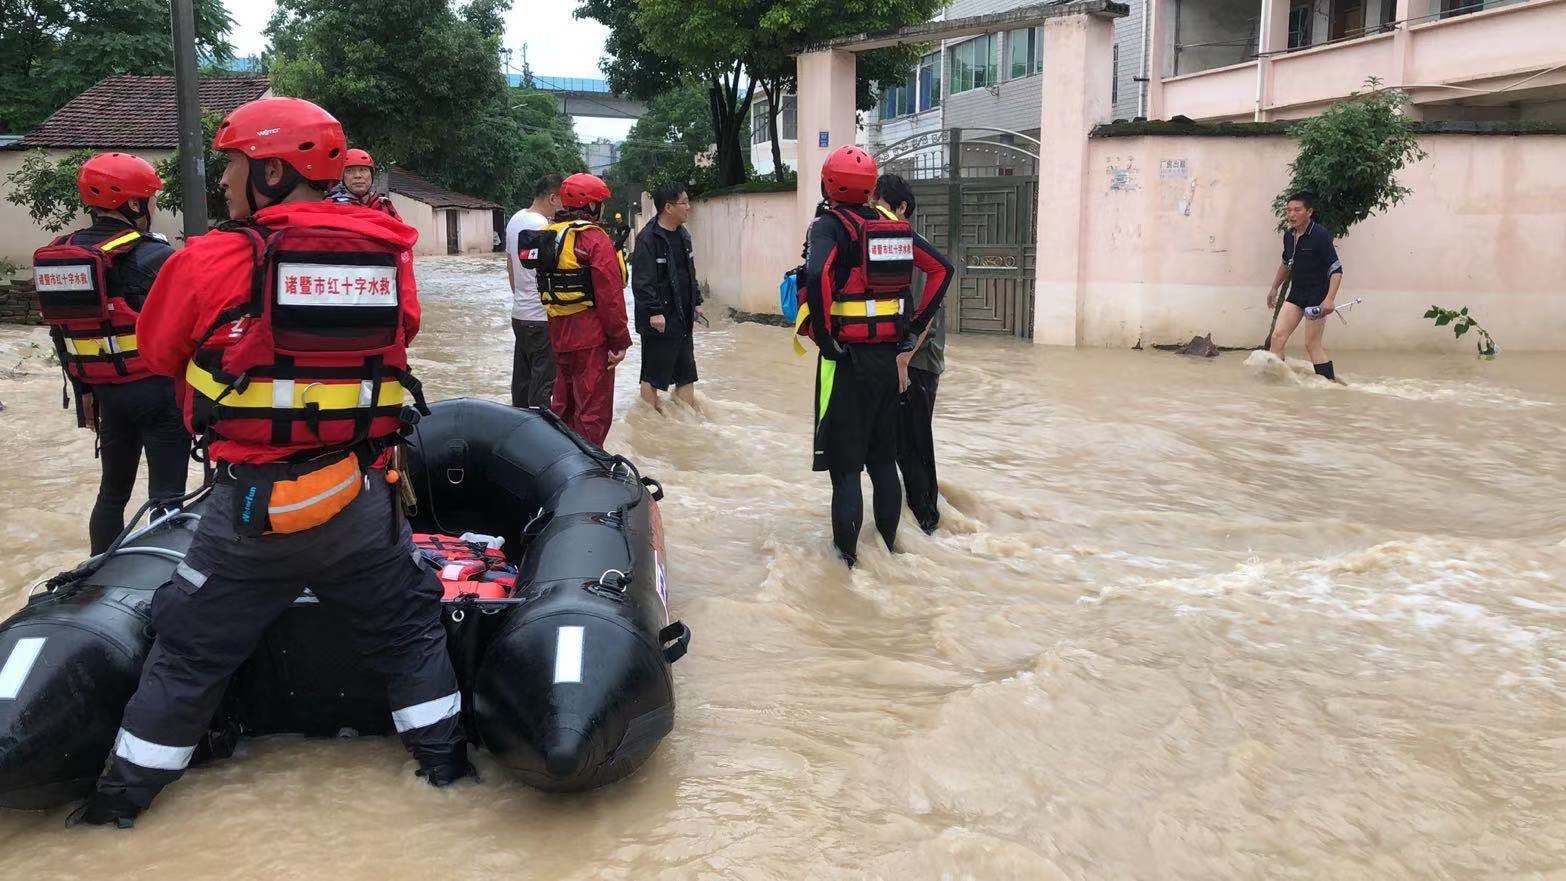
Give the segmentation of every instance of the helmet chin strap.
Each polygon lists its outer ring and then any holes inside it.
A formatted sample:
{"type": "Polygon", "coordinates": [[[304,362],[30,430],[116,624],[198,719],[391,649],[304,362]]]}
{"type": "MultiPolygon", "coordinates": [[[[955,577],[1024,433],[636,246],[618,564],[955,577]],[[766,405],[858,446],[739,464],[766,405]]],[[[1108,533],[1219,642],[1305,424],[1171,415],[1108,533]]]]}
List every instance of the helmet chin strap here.
{"type": "Polygon", "coordinates": [[[275,204],[294,190],[304,180],[292,166],[282,163],[284,171],[282,179],[275,185],[268,183],[266,179],[266,159],[248,158],[249,170],[246,188],[246,198],[252,215],[263,208],[275,204]],[[269,200],[266,206],[257,206],[257,194],[269,200]]]}

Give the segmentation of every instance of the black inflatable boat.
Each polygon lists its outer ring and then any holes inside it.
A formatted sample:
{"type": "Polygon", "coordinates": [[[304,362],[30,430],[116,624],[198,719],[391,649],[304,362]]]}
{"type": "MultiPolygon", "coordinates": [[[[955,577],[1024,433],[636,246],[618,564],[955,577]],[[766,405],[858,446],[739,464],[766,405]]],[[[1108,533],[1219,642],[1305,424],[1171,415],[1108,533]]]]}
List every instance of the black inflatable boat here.
{"type": "MultiPolygon", "coordinates": [[[[669,614],[658,483],[641,477],[632,463],[583,442],[548,414],[472,399],[436,403],[410,439],[408,477],[418,497],[411,525],[438,547],[471,547],[501,579],[448,565],[444,622],[464,697],[466,731],[529,785],[552,791],[580,791],[620,779],[640,766],[674,725],[674,699],[669,665],[685,653],[690,631],[669,614]]],[[[50,581],[0,627],[0,807],[38,810],[84,796],[101,769],[152,641],[149,610],[154,590],[169,580],[191,541],[201,504],[130,534],[116,549],[50,581]]],[[[197,760],[227,757],[239,737],[286,733],[322,736],[390,734],[392,726],[383,686],[345,645],[344,625],[301,584],[302,593],[232,680],[197,760]]]]}

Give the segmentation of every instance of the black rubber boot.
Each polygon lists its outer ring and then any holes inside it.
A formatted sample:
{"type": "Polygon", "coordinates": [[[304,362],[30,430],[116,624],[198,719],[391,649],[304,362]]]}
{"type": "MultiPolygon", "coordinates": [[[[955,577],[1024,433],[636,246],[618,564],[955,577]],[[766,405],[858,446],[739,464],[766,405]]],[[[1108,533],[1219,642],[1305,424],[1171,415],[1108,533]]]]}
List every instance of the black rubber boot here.
{"type": "Polygon", "coordinates": [[[1314,365],[1315,373],[1331,381],[1336,381],[1333,362],[1328,361],[1320,363],[1314,365]]]}
{"type": "Polygon", "coordinates": [[[134,803],[122,792],[111,792],[95,791],[85,802],[68,816],[66,823],[67,827],[73,827],[80,824],[95,825],[105,825],[112,824],[121,829],[133,828],[135,819],[143,809],[134,803]]]}
{"type": "Polygon", "coordinates": [[[434,787],[443,788],[465,778],[473,778],[475,782],[480,782],[476,769],[468,760],[466,743],[458,745],[452,752],[441,756],[421,756],[419,760],[421,766],[416,773],[434,787]]]}

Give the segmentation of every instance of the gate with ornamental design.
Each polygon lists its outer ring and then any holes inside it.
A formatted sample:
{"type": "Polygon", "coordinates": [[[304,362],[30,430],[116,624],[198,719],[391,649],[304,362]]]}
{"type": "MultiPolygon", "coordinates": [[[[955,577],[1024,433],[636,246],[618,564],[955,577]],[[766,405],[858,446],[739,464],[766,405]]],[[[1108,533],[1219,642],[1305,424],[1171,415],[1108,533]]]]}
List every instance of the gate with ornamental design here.
{"type": "Polygon", "coordinates": [[[944,129],[914,136],[881,148],[876,155],[881,172],[899,174],[909,181],[917,199],[914,228],[950,258],[958,273],[947,293],[948,328],[955,332],[996,334],[1032,338],[1038,193],[1038,140],[1019,133],[995,129],[944,129]]]}

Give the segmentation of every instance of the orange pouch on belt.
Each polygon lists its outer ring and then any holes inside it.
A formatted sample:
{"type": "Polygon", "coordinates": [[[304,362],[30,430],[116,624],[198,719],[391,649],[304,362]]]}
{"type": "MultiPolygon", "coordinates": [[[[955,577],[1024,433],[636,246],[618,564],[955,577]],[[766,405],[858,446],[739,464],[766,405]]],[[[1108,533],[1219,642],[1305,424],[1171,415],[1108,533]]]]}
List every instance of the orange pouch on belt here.
{"type": "Polygon", "coordinates": [[[232,471],[238,491],[236,498],[236,523],[239,532],[251,534],[284,534],[300,532],[325,524],[349,505],[363,491],[365,479],[358,458],[350,453],[323,465],[317,462],[302,463],[279,470],[277,466],[235,467],[232,471]]]}

